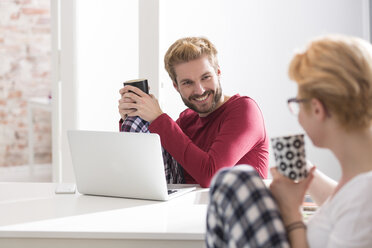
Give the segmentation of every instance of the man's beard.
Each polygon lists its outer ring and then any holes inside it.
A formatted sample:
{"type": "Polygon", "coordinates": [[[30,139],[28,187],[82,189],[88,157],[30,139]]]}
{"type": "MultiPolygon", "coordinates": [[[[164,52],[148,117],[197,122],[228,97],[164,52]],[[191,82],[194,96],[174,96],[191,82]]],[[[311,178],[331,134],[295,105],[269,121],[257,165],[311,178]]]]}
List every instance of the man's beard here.
{"type": "Polygon", "coordinates": [[[220,85],[219,83],[219,87],[215,90],[217,91],[210,90],[206,91],[201,95],[193,95],[186,99],[181,95],[182,100],[186,106],[199,114],[207,114],[212,112],[216,109],[217,105],[220,101],[222,96],[222,90],[220,85]],[[203,110],[199,109],[197,106],[190,102],[193,100],[193,99],[205,96],[212,94],[213,94],[213,98],[211,106],[207,109],[203,110]]]}

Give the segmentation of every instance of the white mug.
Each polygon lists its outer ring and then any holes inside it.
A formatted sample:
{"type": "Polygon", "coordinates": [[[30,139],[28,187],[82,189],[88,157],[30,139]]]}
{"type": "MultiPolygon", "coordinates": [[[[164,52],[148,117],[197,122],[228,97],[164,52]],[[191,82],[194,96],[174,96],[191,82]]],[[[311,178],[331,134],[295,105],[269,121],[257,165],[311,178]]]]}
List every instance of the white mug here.
{"type": "Polygon", "coordinates": [[[286,176],[295,181],[299,181],[307,177],[310,167],[310,163],[306,159],[304,138],[304,134],[298,134],[296,135],[285,136],[272,138],[271,139],[272,148],[274,152],[275,160],[278,172],[286,176]]]}

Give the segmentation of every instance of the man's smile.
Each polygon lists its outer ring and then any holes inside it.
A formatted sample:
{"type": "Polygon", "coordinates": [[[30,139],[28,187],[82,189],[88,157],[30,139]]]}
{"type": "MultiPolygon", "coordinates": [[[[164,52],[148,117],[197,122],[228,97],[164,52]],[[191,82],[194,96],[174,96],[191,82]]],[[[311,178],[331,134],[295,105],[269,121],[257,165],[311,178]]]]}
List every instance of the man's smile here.
{"type": "Polygon", "coordinates": [[[195,96],[191,97],[191,99],[197,101],[195,102],[201,103],[207,100],[211,93],[213,92],[210,91],[208,91],[203,94],[204,95],[199,96],[195,96]]]}

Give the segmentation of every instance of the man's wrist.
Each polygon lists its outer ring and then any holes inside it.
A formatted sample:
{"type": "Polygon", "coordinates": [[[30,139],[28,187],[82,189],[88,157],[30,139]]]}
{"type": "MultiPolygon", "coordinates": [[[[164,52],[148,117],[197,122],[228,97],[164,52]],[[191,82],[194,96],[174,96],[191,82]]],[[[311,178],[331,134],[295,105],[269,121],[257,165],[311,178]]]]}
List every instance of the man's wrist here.
{"type": "Polygon", "coordinates": [[[163,112],[159,112],[158,115],[154,116],[156,117],[154,118],[153,119],[148,121],[150,124],[155,120],[159,118],[162,114],[165,114],[163,112]]]}

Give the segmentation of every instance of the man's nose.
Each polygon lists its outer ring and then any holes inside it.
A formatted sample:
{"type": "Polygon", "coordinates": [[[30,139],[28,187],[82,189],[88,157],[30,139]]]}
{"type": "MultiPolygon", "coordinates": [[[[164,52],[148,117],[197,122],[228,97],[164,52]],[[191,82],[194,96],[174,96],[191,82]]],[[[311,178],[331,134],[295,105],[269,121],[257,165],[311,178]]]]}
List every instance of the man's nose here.
{"type": "Polygon", "coordinates": [[[201,95],[205,92],[205,89],[201,82],[196,82],[195,85],[194,94],[201,95]]]}

